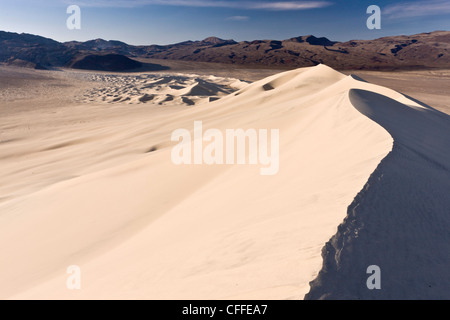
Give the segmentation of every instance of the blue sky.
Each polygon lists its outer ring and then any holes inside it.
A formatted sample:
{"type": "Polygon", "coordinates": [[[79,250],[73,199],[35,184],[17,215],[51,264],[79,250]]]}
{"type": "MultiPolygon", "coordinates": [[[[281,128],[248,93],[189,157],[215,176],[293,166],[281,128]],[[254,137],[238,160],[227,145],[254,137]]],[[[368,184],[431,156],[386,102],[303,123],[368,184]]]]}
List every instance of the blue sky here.
{"type": "Polygon", "coordinates": [[[31,33],[62,41],[78,40],[83,41],[98,38],[110,40],[119,40],[132,44],[166,44],[189,40],[200,40],[210,36],[236,40],[275,39],[281,40],[296,36],[312,34],[316,36],[324,36],[336,41],[345,41],[355,39],[372,39],[384,36],[404,34],[412,34],[437,30],[450,30],[450,0],[417,0],[413,1],[359,0],[336,1],[332,0],[303,1],[283,0],[279,1],[257,0],[237,1],[233,0],[50,0],[0,0],[0,30],[31,33]],[[367,6],[377,4],[382,10],[382,30],[369,30],[366,26],[366,21],[369,16],[366,12],[367,6]],[[67,7],[73,4],[81,8],[81,30],[67,30],[66,21],[69,16],[66,12],[67,7]]]}

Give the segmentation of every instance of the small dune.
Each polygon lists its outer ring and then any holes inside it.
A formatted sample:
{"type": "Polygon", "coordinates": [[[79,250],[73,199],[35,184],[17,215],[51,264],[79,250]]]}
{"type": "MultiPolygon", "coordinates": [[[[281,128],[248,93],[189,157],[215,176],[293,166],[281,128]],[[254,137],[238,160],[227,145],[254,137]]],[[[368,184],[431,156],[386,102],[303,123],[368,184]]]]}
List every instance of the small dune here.
{"type": "Polygon", "coordinates": [[[126,102],[130,104],[137,104],[142,103],[160,105],[165,105],[169,103],[171,105],[178,104],[190,106],[211,102],[245,87],[249,84],[248,83],[234,78],[225,78],[206,76],[190,75],[162,74],[120,75],[110,75],[92,74],[94,75],[88,76],[89,80],[97,84],[94,89],[89,90],[84,96],[85,102],[114,103],[121,103],[126,102]]]}

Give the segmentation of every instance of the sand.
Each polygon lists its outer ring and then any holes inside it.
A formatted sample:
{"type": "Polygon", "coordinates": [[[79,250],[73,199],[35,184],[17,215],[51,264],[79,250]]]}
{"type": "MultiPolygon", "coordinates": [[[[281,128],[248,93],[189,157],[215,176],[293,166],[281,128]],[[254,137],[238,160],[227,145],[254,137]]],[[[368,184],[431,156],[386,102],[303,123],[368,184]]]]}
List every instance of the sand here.
{"type": "Polygon", "coordinates": [[[383,72],[369,71],[350,71],[344,73],[354,73],[372,83],[388,87],[401,92],[418,100],[436,109],[445,113],[450,114],[450,107],[448,94],[450,85],[450,70],[440,69],[422,70],[397,72],[387,71],[383,72]]]}
{"type": "MultiPolygon", "coordinates": [[[[63,72],[57,75],[43,71],[38,75],[64,85],[42,94],[13,99],[22,86],[2,88],[2,113],[0,165],[2,171],[0,187],[0,299],[298,299],[309,298],[448,297],[449,276],[445,271],[448,264],[449,196],[449,116],[390,89],[365,82],[355,76],[347,76],[323,65],[280,73],[250,84],[235,79],[195,75],[155,74],[138,76],[63,72]],[[175,165],[171,160],[171,133],[180,127],[192,130],[194,121],[202,121],[205,129],[280,129],[280,170],[275,176],[261,176],[257,165],[175,165]],[[367,264],[379,264],[393,285],[377,296],[365,286],[367,264]],[[68,290],[66,269],[73,264],[81,268],[81,290],[68,290]],[[122,99],[113,102],[108,95],[115,89],[122,99]],[[167,94],[173,95],[173,100],[164,100],[167,94]],[[221,98],[210,103],[209,96],[221,98]],[[191,106],[183,97],[197,103],[191,106]]],[[[30,88],[48,80],[37,79],[25,85],[30,88]]]]}
{"type": "Polygon", "coordinates": [[[153,104],[164,105],[171,105],[180,104],[188,106],[193,106],[219,99],[246,86],[247,82],[232,78],[225,78],[213,76],[204,76],[189,74],[143,74],[138,76],[132,75],[127,76],[114,74],[87,75],[87,81],[99,82],[104,84],[104,86],[96,87],[86,93],[78,100],[81,102],[95,102],[135,104],[152,102],[153,104]]]}

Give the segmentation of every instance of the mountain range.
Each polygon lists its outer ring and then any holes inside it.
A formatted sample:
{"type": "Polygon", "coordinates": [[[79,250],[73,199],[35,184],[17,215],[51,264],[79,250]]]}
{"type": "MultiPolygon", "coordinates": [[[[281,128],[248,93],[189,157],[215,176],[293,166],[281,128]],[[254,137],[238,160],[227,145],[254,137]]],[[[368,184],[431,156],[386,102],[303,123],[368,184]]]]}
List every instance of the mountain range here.
{"type": "Polygon", "coordinates": [[[130,45],[120,41],[110,41],[99,39],[82,42],[74,41],[62,43],[51,39],[29,34],[22,34],[0,31],[0,62],[7,64],[38,68],[49,68],[62,67],[116,71],[121,71],[139,67],[139,62],[148,59],[155,59],[221,63],[257,67],[292,68],[312,66],[322,63],[339,70],[352,69],[371,70],[435,68],[450,68],[450,31],[438,31],[407,36],[405,35],[379,38],[374,40],[355,40],[344,42],[332,41],[324,37],[320,38],[312,35],[296,37],[284,40],[260,40],[239,42],[212,37],[199,41],[189,41],[168,45],[156,45],[140,46],[130,45]]]}

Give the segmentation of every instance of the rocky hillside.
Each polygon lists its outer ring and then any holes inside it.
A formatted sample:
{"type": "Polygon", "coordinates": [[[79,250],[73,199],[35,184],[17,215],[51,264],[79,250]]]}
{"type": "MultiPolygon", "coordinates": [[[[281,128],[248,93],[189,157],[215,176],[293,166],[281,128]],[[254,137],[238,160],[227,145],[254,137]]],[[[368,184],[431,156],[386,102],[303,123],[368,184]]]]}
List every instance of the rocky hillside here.
{"type": "Polygon", "coordinates": [[[0,62],[3,62],[14,65],[20,65],[38,68],[57,66],[63,66],[70,62],[78,52],[74,49],[56,41],[43,37],[27,34],[20,34],[0,31],[0,62]]]}
{"type": "Polygon", "coordinates": [[[131,58],[146,58],[221,63],[259,67],[293,68],[317,65],[322,63],[337,69],[363,69],[368,70],[426,68],[450,68],[450,31],[437,31],[436,32],[405,36],[386,37],[373,40],[354,40],[346,42],[337,42],[324,38],[318,38],[311,35],[292,38],[280,41],[276,40],[235,41],[211,37],[201,41],[187,41],[170,45],[133,46],[119,41],[109,41],[98,39],[85,42],[72,42],[62,43],[34,35],[0,32],[0,62],[21,65],[31,65],[37,67],[69,67],[86,55],[98,55],[115,54],[127,56],[131,58]]]}
{"type": "Polygon", "coordinates": [[[77,60],[68,66],[75,69],[93,70],[104,71],[123,71],[136,69],[141,67],[142,63],[131,59],[123,55],[115,54],[107,54],[103,55],[88,55],[77,60]]]}

